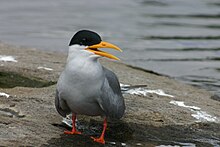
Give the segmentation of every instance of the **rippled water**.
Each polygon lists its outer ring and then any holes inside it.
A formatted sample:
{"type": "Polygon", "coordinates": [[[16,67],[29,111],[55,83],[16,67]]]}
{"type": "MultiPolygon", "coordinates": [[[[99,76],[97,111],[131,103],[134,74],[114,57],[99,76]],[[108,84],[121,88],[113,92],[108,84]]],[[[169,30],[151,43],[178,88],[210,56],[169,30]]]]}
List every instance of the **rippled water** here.
{"type": "Polygon", "coordinates": [[[55,0],[39,0],[35,1],[27,0],[1,0],[0,11],[0,40],[10,43],[29,46],[39,48],[45,50],[52,50],[66,52],[68,43],[74,32],[80,29],[91,29],[101,34],[104,40],[111,42],[118,45],[124,50],[123,54],[115,52],[116,55],[121,58],[123,62],[150,70],[173,77],[185,82],[202,87],[220,94],[220,22],[220,0],[123,0],[113,0],[109,1],[105,0],[98,0],[94,1],[86,0],[75,1],[71,0],[65,0],[61,1],[55,0]]]}

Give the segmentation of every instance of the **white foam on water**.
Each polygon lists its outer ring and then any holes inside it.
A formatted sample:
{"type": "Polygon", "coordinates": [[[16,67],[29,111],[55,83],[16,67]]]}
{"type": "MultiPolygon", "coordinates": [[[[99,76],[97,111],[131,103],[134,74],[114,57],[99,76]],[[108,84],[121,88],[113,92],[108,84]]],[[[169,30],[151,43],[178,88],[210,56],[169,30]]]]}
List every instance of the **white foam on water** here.
{"type": "Polygon", "coordinates": [[[192,114],[193,117],[200,121],[205,121],[214,122],[218,122],[219,121],[217,117],[213,116],[212,116],[206,112],[204,111],[197,111],[196,114],[192,114]]]}
{"type": "Polygon", "coordinates": [[[195,118],[199,122],[207,121],[208,122],[219,122],[220,120],[216,117],[211,115],[204,111],[201,111],[201,108],[200,108],[196,106],[191,106],[185,105],[183,101],[178,101],[172,100],[171,99],[170,104],[178,105],[176,106],[184,107],[189,109],[193,112],[195,113],[190,115],[195,118]]]}
{"type": "Polygon", "coordinates": [[[206,143],[210,144],[214,147],[220,147],[220,146],[219,143],[220,145],[220,140],[217,138],[211,138],[213,139],[207,138],[198,138],[200,139],[195,139],[195,141],[206,143]]]}
{"type": "Polygon", "coordinates": [[[42,69],[50,71],[54,70],[51,68],[39,66],[37,69],[42,69]]]}
{"type": "Polygon", "coordinates": [[[10,95],[9,95],[5,93],[0,92],[0,96],[3,96],[9,98],[10,95]]]}
{"type": "Polygon", "coordinates": [[[0,55],[0,61],[7,62],[17,62],[17,60],[14,60],[16,59],[12,56],[0,55]]]}
{"type": "Polygon", "coordinates": [[[120,83],[121,88],[122,87],[127,87],[131,85],[129,85],[120,83]]]}
{"type": "Polygon", "coordinates": [[[140,143],[136,143],[136,146],[142,146],[142,144],[140,143]]]}
{"type": "MultiPolygon", "coordinates": [[[[65,117],[63,117],[62,123],[63,123],[68,126],[72,128],[72,114],[70,114],[65,117]]],[[[75,122],[75,126],[78,127],[79,127],[78,124],[78,119],[76,118],[75,122]]]]}
{"type": "Polygon", "coordinates": [[[181,147],[178,145],[158,145],[160,146],[155,146],[158,147],[181,147]]]}
{"type": "Polygon", "coordinates": [[[126,143],[121,143],[122,146],[126,146],[126,143]]]}
{"type": "Polygon", "coordinates": [[[180,145],[161,145],[155,147],[195,147],[197,146],[193,143],[184,143],[178,142],[176,143],[180,145]]]}
{"type": "Polygon", "coordinates": [[[133,89],[130,89],[124,93],[136,95],[144,95],[145,96],[149,94],[156,94],[162,96],[171,97],[175,97],[173,95],[167,94],[162,90],[160,89],[155,90],[151,90],[143,88],[137,88],[133,89]]]}
{"type": "Polygon", "coordinates": [[[107,142],[112,145],[116,145],[116,142],[107,142]]]}
{"type": "Polygon", "coordinates": [[[162,90],[161,89],[151,90],[141,87],[137,87],[129,89],[129,86],[131,85],[128,85],[120,83],[120,84],[122,91],[123,95],[124,94],[141,95],[146,96],[149,94],[156,94],[162,96],[170,97],[174,97],[173,95],[167,94],[162,90]]]}
{"type": "Polygon", "coordinates": [[[72,127],[72,120],[66,117],[67,118],[63,118],[62,123],[63,123],[68,126],[71,127],[72,127]]]}
{"type": "Polygon", "coordinates": [[[170,100],[170,103],[175,105],[183,107],[188,108],[195,110],[201,110],[201,108],[194,106],[189,106],[185,105],[183,101],[176,101],[172,100],[171,102],[170,100]]]}

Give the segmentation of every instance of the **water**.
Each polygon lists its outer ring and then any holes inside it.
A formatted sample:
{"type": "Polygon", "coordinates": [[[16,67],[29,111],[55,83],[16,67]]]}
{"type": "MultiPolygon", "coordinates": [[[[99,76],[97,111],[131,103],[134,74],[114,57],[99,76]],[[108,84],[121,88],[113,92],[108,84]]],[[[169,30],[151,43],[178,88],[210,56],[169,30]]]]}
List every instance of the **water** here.
{"type": "Polygon", "coordinates": [[[109,1],[105,0],[98,0],[94,1],[86,0],[75,1],[71,0],[40,0],[36,1],[26,0],[0,0],[0,40],[17,45],[23,45],[41,49],[54,51],[67,52],[69,40],[76,31],[82,29],[90,29],[97,32],[107,41],[118,45],[124,50],[123,54],[115,52],[113,53],[121,58],[123,62],[146,69],[152,70],[156,72],[174,77],[179,80],[208,89],[210,91],[220,94],[220,61],[220,2],[217,0],[126,0],[113,0],[109,1]]]}

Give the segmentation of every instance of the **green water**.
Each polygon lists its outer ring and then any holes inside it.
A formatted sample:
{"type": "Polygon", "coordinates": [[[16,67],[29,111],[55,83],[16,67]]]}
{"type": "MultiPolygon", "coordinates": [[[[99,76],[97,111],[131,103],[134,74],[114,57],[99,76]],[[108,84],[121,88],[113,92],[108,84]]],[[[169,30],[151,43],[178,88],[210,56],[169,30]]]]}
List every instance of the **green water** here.
{"type": "Polygon", "coordinates": [[[111,42],[119,46],[123,49],[123,53],[114,52],[122,61],[131,65],[154,71],[155,72],[173,77],[181,81],[204,88],[219,95],[220,91],[220,71],[218,70],[220,66],[219,57],[220,59],[220,2],[217,0],[119,0],[113,0],[109,1],[97,0],[93,2],[89,0],[71,1],[66,0],[62,1],[38,0],[39,1],[21,0],[1,0],[0,11],[0,40],[17,45],[23,45],[38,48],[44,50],[54,50],[67,53],[69,40],[75,32],[81,29],[90,29],[96,31],[102,36],[103,40],[111,42]]]}

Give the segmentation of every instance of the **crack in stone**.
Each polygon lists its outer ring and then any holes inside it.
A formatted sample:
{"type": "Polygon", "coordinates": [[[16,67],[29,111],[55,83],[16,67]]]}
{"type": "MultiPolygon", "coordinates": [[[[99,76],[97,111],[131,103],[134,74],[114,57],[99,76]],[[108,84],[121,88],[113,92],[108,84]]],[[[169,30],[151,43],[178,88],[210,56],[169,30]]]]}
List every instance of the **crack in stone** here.
{"type": "Polygon", "coordinates": [[[0,108],[0,113],[1,113],[9,117],[13,117],[14,116],[19,118],[23,118],[26,116],[24,115],[19,113],[21,112],[16,112],[16,111],[9,108],[0,108]]]}

